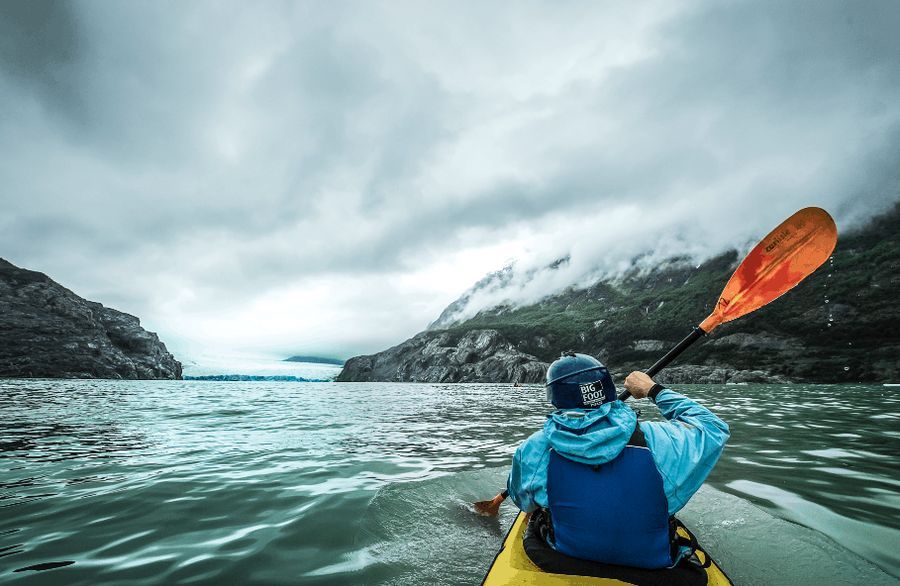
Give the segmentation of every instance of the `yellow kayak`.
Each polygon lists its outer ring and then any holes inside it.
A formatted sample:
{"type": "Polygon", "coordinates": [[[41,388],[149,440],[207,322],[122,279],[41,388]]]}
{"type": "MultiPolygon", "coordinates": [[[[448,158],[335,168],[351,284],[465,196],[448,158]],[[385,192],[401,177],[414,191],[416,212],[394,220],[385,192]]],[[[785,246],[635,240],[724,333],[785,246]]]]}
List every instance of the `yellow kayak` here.
{"type": "MultiPolygon", "coordinates": [[[[633,573],[647,572],[647,579],[624,581],[620,579],[561,574],[544,572],[529,559],[522,544],[528,523],[526,514],[520,512],[508,533],[483,582],[483,586],[520,585],[551,586],[571,586],[632,585],[665,583],[669,581],[659,574],[667,570],[640,571],[642,570],[629,571],[633,573]]],[[[708,567],[703,570],[706,574],[706,584],[713,586],[728,585],[733,584],[722,570],[712,560],[708,567]]],[[[696,555],[701,563],[705,563],[707,558],[706,552],[698,548],[696,555]]],[[[686,539],[691,536],[682,526],[678,530],[686,539]]]]}

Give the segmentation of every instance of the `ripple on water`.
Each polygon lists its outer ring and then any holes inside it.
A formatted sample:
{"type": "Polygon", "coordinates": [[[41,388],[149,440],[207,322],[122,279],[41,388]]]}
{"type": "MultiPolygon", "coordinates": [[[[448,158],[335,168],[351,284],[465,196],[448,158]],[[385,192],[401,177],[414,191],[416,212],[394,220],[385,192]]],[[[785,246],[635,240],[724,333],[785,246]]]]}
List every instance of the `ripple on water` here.
{"type": "MultiPolygon", "coordinates": [[[[514,513],[507,505],[500,521],[473,516],[469,503],[492,496],[504,484],[510,458],[517,445],[545,422],[546,407],[541,386],[517,388],[512,402],[508,385],[189,383],[174,381],[0,381],[0,582],[38,575],[45,584],[225,582],[247,584],[293,583],[370,584],[477,583],[490,562],[514,513]]],[[[725,567],[748,583],[774,583],[775,568],[831,578],[853,572],[870,584],[890,579],[848,549],[900,576],[895,550],[900,522],[896,445],[900,400],[890,393],[873,394],[870,387],[842,388],[837,402],[834,387],[811,385],[788,387],[788,401],[781,386],[686,386],[687,393],[711,405],[731,425],[732,439],[708,483],[731,494],[705,489],[685,510],[725,567]],[[794,536],[809,559],[789,569],[788,542],[776,546],[763,537],[794,536]]],[[[640,400],[645,419],[659,416],[654,406],[640,400]]]]}

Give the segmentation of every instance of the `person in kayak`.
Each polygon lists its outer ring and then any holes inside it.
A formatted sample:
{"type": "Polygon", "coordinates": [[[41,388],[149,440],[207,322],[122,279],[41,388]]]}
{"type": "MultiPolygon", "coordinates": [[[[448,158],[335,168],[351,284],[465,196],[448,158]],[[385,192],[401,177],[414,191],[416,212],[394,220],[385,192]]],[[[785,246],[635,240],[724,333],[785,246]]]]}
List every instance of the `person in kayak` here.
{"type": "Polygon", "coordinates": [[[658,407],[666,422],[639,422],[636,413],[617,397],[616,388],[606,367],[592,356],[568,352],[549,366],[546,380],[547,398],[558,409],[549,415],[543,429],[530,436],[515,452],[507,485],[508,494],[523,512],[545,511],[549,517],[545,540],[554,550],[580,559],[643,568],[664,568],[674,566],[692,550],[677,543],[672,516],[683,507],[703,483],[719,459],[729,435],[728,425],[706,408],[679,393],[656,383],[643,372],[631,372],[623,384],[635,399],[649,397],[658,407]]]}

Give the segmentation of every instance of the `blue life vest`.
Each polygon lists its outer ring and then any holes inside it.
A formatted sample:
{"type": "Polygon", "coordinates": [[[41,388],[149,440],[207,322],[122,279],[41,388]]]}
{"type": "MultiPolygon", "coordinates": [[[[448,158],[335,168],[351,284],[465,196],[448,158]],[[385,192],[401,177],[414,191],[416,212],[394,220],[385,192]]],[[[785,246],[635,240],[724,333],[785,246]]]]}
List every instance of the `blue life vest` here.
{"type": "Polygon", "coordinates": [[[588,560],[644,568],[665,568],[673,565],[673,549],[667,503],[662,480],[638,424],[635,430],[626,446],[616,458],[602,465],[590,465],[570,460],[551,450],[547,475],[547,490],[553,545],[556,550],[570,556],[588,560]]]}

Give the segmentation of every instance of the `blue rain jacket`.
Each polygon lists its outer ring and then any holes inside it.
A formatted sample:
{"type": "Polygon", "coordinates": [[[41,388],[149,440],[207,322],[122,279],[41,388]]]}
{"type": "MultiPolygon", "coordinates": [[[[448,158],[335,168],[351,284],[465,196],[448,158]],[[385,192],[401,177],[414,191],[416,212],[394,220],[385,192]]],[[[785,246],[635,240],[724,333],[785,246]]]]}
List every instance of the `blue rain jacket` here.
{"type": "MultiPolygon", "coordinates": [[[[595,409],[558,410],[551,414],[542,429],[531,436],[516,450],[507,484],[509,495],[520,509],[526,512],[548,507],[547,486],[547,470],[551,448],[565,458],[591,465],[606,463],[620,454],[638,423],[636,414],[622,401],[614,401],[595,409]]],[[[667,422],[640,422],[641,429],[661,477],[670,516],[680,510],[700,487],[718,461],[729,435],[728,425],[703,406],[670,389],[663,389],[657,394],[656,403],[667,422]]]]}

